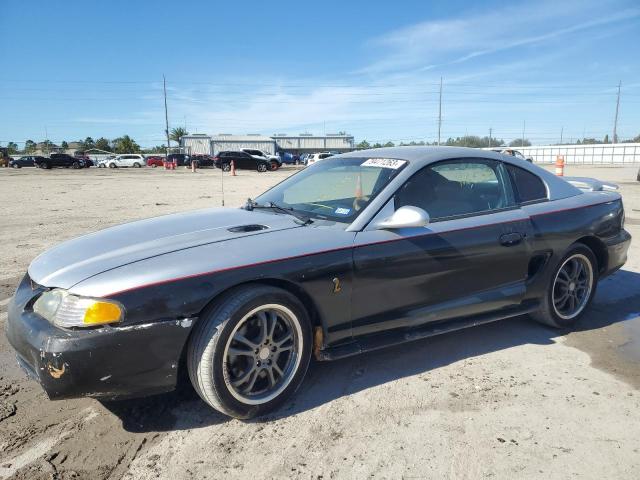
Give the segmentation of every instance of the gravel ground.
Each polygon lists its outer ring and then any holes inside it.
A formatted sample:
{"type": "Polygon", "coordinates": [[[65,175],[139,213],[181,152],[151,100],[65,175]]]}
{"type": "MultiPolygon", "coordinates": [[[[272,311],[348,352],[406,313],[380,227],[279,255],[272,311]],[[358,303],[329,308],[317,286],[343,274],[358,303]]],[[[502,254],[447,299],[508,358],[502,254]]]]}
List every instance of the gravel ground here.
{"type": "MultiPolygon", "coordinates": [[[[27,380],[19,370],[4,335],[0,335],[0,479],[301,478],[541,478],[640,478],[640,250],[633,244],[626,268],[602,282],[593,305],[576,332],[560,332],[517,318],[335,362],[315,364],[297,396],[275,415],[248,422],[230,420],[207,408],[187,386],[174,393],[141,400],[104,404],[89,399],[49,402],[36,383],[27,380]]],[[[0,169],[0,202],[4,206],[0,219],[0,328],[6,321],[6,303],[29,263],[38,253],[63,240],[125,221],[222,204],[220,171],[108,170],[25,170],[0,169]]],[[[626,204],[628,231],[640,238],[640,189],[635,168],[567,167],[566,175],[591,176],[618,182],[626,204]]],[[[241,171],[237,177],[224,176],[225,205],[235,207],[296,170],[287,168],[263,174],[241,171]]]]}

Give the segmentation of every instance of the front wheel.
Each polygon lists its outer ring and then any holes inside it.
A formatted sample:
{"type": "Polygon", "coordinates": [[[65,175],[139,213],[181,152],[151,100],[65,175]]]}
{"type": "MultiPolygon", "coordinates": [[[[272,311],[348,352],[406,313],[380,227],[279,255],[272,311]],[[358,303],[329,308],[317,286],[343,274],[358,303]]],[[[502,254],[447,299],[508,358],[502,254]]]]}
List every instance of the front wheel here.
{"type": "Polygon", "coordinates": [[[14,163],[12,166],[13,168],[17,169],[21,168],[21,166],[17,164],[14,163]]]}
{"type": "Polygon", "coordinates": [[[133,162],[133,167],[135,168],[139,168],[142,166],[139,163],[135,162],[134,164],[133,162]]]}
{"type": "Polygon", "coordinates": [[[530,315],[537,321],[558,328],[565,328],[572,327],[584,313],[596,292],[598,271],[596,258],[591,249],[582,244],[574,244],[567,252],[559,263],[551,278],[544,297],[541,302],[540,310],[530,315]]]}
{"type": "Polygon", "coordinates": [[[224,163],[222,166],[222,170],[225,172],[227,172],[231,171],[231,164],[229,163],[224,163]]]}
{"type": "Polygon", "coordinates": [[[261,172],[265,172],[268,170],[267,165],[268,164],[263,163],[259,163],[257,167],[257,171],[263,173],[261,172]]]}
{"type": "Polygon", "coordinates": [[[278,162],[274,160],[273,159],[270,163],[270,169],[273,171],[277,170],[280,166],[278,162]]]}
{"type": "Polygon", "coordinates": [[[263,285],[249,285],[237,289],[205,312],[199,321],[189,343],[187,355],[189,376],[194,387],[203,400],[218,411],[235,418],[248,419],[273,411],[295,392],[302,382],[309,364],[312,348],[312,336],[309,318],[305,308],[295,296],[281,289],[263,285]]]}
{"type": "Polygon", "coordinates": [[[109,166],[109,168],[116,168],[116,165],[114,163],[110,163],[109,166]]]}

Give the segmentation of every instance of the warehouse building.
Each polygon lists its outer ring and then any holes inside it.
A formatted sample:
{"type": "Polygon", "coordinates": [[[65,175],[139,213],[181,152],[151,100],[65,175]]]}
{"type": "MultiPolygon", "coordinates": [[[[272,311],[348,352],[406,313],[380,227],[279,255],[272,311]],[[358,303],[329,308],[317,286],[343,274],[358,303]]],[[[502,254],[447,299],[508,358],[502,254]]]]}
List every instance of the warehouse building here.
{"type": "Polygon", "coordinates": [[[354,150],[354,136],[343,134],[328,134],[324,136],[315,136],[311,134],[301,134],[297,136],[291,136],[284,134],[277,134],[272,137],[275,141],[279,151],[295,154],[314,153],[325,151],[340,152],[340,153],[354,150]]]}
{"type": "Polygon", "coordinates": [[[295,136],[284,134],[277,134],[269,137],[258,134],[239,135],[223,134],[212,136],[200,134],[193,134],[182,137],[181,146],[185,153],[214,155],[222,151],[249,148],[260,150],[269,154],[282,153],[287,153],[295,155],[327,151],[338,152],[346,152],[354,150],[354,137],[346,134],[330,134],[323,136],[315,136],[311,134],[302,134],[295,136]]]}

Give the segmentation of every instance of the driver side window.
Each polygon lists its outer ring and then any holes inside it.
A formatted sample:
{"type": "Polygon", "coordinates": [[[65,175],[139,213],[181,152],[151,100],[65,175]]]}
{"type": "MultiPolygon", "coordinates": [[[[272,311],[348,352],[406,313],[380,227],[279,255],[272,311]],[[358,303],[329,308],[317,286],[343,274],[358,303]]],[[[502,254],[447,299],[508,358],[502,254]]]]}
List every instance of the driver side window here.
{"type": "Polygon", "coordinates": [[[396,194],[394,201],[396,210],[403,206],[410,205],[424,209],[429,215],[432,220],[444,219],[454,217],[485,213],[509,207],[513,205],[505,185],[503,170],[499,162],[482,159],[463,159],[440,162],[426,167],[415,174],[404,184],[396,194]]]}

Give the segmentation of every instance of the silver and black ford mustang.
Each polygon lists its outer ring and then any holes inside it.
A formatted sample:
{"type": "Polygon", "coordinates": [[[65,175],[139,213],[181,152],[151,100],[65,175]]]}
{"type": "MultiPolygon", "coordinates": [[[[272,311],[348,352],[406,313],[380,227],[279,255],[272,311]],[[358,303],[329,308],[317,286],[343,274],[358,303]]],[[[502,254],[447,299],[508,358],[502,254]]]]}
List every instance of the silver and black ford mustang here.
{"type": "Polygon", "coordinates": [[[186,370],[201,399],[216,409],[234,417],[249,418],[276,408],[300,386],[312,355],[319,360],[330,360],[466,327],[525,314],[553,327],[571,327],[590,304],[599,279],[624,265],[631,236],[625,231],[622,198],[595,181],[581,178],[580,188],[516,157],[472,149],[438,147],[405,147],[355,152],[331,157],[290,177],[239,209],[208,209],[128,223],[68,241],[40,255],[30,265],[9,306],[7,334],[21,365],[41,383],[51,400],[85,395],[110,399],[154,394],[175,389],[179,372],[186,370]]]}

